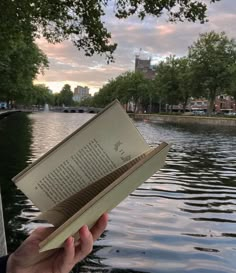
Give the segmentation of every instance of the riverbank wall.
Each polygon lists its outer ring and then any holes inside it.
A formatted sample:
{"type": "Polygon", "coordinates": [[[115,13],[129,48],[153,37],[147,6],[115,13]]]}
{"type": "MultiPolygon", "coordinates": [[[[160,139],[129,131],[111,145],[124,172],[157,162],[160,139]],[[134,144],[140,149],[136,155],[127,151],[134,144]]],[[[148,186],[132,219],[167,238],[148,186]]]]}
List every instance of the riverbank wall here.
{"type": "Polygon", "coordinates": [[[146,120],[152,122],[161,123],[190,124],[191,124],[211,125],[216,126],[236,126],[236,118],[213,117],[194,116],[174,115],[169,115],[149,114],[130,114],[130,117],[137,120],[146,120]]]}
{"type": "Polygon", "coordinates": [[[6,111],[0,111],[0,119],[2,119],[10,115],[18,112],[23,112],[20,110],[10,110],[6,111]]]}

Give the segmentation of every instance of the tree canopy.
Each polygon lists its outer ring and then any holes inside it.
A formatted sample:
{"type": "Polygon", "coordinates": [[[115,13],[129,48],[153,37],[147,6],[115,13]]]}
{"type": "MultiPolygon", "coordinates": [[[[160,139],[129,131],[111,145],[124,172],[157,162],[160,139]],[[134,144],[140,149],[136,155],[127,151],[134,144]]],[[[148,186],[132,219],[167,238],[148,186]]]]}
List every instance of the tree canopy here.
{"type": "Polygon", "coordinates": [[[158,17],[165,13],[168,17],[170,21],[182,21],[186,20],[194,22],[198,20],[202,23],[207,20],[207,3],[213,3],[220,0],[161,0],[116,0],[68,0],[64,1],[60,0],[45,0],[41,1],[35,0],[23,0],[19,1],[13,0],[0,0],[0,7],[1,12],[0,24],[0,28],[5,30],[5,37],[13,36],[17,33],[22,33],[36,37],[44,36],[50,42],[55,43],[70,39],[78,49],[83,49],[86,55],[90,56],[95,53],[100,54],[105,54],[108,61],[112,59],[112,54],[116,48],[116,43],[111,43],[111,35],[106,26],[104,20],[104,16],[111,10],[113,10],[113,16],[120,19],[124,19],[130,16],[134,15],[138,17],[142,20],[148,15],[158,17]]]}
{"type": "Polygon", "coordinates": [[[71,106],[73,103],[73,92],[71,90],[71,86],[69,84],[65,84],[62,89],[61,92],[60,91],[58,98],[59,96],[59,103],[62,105],[67,106],[71,106]]]}
{"type": "Polygon", "coordinates": [[[46,106],[44,105],[46,104],[50,104],[50,105],[54,104],[54,97],[51,90],[46,86],[42,84],[38,84],[33,86],[32,90],[29,94],[29,95],[28,99],[30,104],[38,106],[38,108],[46,106]]]}
{"type": "Polygon", "coordinates": [[[14,39],[4,40],[2,36],[0,38],[0,100],[10,101],[15,100],[21,100],[27,97],[30,90],[32,90],[33,84],[32,82],[35,78],[38,73],[48,66],[48,61],[46,56],[31,39],[27,39],[24,35],[15,35],[14,39]]]}
{"type": "Polygon", "coordinates": [[[129,102],[133,102],[135,110],[141,107],[146,111],[152,96],[152,92],[153,90],[151,81],[147,80],[141,72],[132,72],[128,71],[111,80],[105,85],[100,89],[99,93],[95,95],[93,100],[88,100],[87,103],[92,103],[93,106],[103,107],[110,102],[115,99],[119,99],[119,101],[127,106],[129,102]]]}
{"type": "Polygon", "coordinates": [[[164,100],[167,104],[171,105],[175,104],[180,101],[180,96],[178,80],[178,63],[177,59],[173,56],[169,56],[171,57],[167,57],[165,61],[163,61],[157,66],[158,74],[156,77],[156,84],[158,92],[162,100],[164,100]]]}
{"type": "Polygon", "coordinates": [[[235,76],[236,54],[236,43],[234,39],[229,39],[224,32],[218,33],[212,31],[208,33],[201,34],[199,38],[189,49],[189,57],[193,74],[195,78],[194,84],[192,87],[193,94],[197,94],[205,97],[209,100],[209,104],[208,111],[211,113],[214,107],[214,101],[216,96],[225,92],[230,89],[233,80],[235,76]]]}

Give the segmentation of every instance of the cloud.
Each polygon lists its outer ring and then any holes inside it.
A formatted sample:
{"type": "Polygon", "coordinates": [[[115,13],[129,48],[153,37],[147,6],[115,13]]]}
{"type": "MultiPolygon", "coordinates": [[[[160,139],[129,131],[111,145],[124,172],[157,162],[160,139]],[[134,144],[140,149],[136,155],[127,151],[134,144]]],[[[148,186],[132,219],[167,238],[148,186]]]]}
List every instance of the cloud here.
{"type": "Polygon", "coordinates": [[[85,57],[83,51],[79,51],[68,41],[55,45],[47,43],[44,38],[37,41],[38,45],[48,56],[50,63],[50,69],[38,77],[37,81],[47,84],[55,91],[59,91],[65,83],[70,83],[74,87],[77,85],[85,85],[89,86],[93,93],[106,83],[109,79],[114,78],[120,74],[128,70],[134,70],[134,60],[136,54],[141,54],[141,56],[147,58],[151,57],[154,62],[162,59],[172,54],[178,56],[186,55],[189,46],[198,39],[200,33],[208,32],[214,30],[218,32],[225,31],[230,38],[236,38],[236,30],[234,27],[236,20],[236,9],[235,0],[222,0],[210,6],[208,11],[209,17],[209,22],[205,24],[184,22],[175,24],[166,22],[166,18],[162,17],[157,19],[153,17],[146,17],[143,22],[134,17],[129,18],[125,20],[118,20],[113,16],[111,7],[105,18],[107,29],[112,33],[112,42],[118,42],[118,47],[114,55],[115,59],[115,63],[107,64],[104,56],[85,57]]]}

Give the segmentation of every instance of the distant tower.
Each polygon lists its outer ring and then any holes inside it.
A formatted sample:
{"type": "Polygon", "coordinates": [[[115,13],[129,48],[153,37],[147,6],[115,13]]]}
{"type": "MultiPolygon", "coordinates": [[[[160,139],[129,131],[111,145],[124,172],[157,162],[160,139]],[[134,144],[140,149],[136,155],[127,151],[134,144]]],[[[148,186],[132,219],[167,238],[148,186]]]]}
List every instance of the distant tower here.
{"type": "Polygon", "coordinates": [[[140,58],[140,54],[136,54],[135,57],[135,72],[139,72],[138,71],[143,73],[145,78],[154,80],[153,79],[155,78],[155,74],[156,74],[154,69],[152,68],[151,63],[151,57],[148,59],[142,59],[140,58]]]}

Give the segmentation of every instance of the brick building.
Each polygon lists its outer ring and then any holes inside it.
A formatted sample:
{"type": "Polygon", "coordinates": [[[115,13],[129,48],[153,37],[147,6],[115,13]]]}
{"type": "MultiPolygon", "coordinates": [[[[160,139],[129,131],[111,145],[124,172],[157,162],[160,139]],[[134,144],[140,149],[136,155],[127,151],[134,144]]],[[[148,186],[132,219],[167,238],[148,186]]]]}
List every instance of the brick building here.
{"type": "MultiPolygon", "coordinates": [[[[232,113],[236,112],[236,101],[232,96],[226,95],[218,95],[220,96],[216,96],[215,103],[213,111],[217,113],[232,113]]],[[[186,107],[186,111],[204,111],[206,114],[208,107],[208,100],[204,98],[195,99],[191,98],[193,99],[190,99],[186,107]]],[[[183,110],[183,105],[181,104],[177,105],[175,105],[172,107],[173,111],[175,111],[179,112],[183,110]]]]}
{"type": "Polygon", "coordinates": [[[226,95],[220,95],[216,97],[215,104],[215,111],[218,112],[222,112],[227,113],[232,112],[236,112],[236,101],[232,96],[226,95]]]}
{"type": "Polygon", "coordinates": [[[151,64],[151,58],[147,59],[141,59],[138,54],[137,56],[136,54],[135,59],[135,72],[141,72],[143,73],[145,78],[148,79],[153,80],[155,78],[156,72],[154,68],[151,64]]]}

